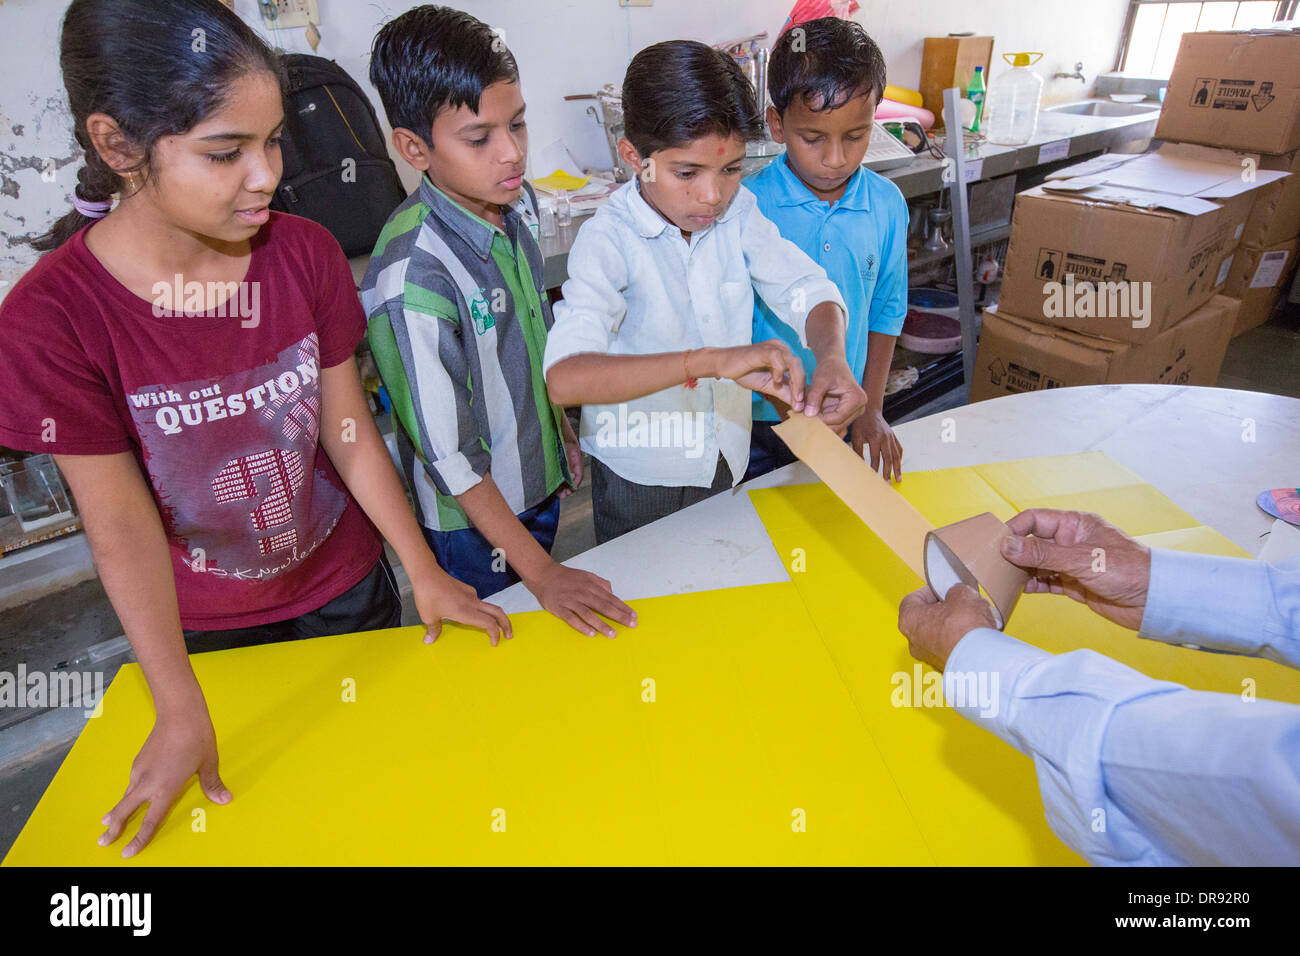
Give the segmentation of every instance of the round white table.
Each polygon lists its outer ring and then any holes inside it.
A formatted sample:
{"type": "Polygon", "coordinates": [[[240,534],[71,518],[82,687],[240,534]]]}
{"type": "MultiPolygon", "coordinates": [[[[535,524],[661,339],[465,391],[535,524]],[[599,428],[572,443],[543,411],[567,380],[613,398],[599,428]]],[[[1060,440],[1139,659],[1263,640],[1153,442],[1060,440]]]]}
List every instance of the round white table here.
{"type": "MultiPolygon", "coordinates": [[[[1093,450],[1103,451],[1159,490],[1195,518],[1256,556],[1273,521],[1254,504],[1260,490],[1295,486],[1300,475],[1300,399],[1229,389],[1152,385],[1102,385],[1046,390],[1003,397],[939,413],[895,427],[904,448],[904,482],[907,473],[1093,450]],[[942,440],[944,430],[956,440],[942,440]]],[[[583,553],[564,563],[597,573],[611,581],[615,593],[625,600],[790,580],[745,490],[752,488],[799,484],[818,480],[803,463],[797,462],[583,553]]],[[[509,613],[539,609],[533,595],[519,583],[490,598],[509,613]]]]}

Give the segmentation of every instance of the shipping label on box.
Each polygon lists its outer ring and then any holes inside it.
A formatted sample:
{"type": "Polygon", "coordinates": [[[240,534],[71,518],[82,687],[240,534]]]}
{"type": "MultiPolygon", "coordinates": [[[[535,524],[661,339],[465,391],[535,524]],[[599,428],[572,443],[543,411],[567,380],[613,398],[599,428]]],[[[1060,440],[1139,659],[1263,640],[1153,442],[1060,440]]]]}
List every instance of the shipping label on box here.
{"type": "Polygon", "coordinates": [[[1278,284],[1290,255],[1290,250],[1279,250],[1264,253],[1248,287],[1252,289],[1273,288],[1278,284]]]}

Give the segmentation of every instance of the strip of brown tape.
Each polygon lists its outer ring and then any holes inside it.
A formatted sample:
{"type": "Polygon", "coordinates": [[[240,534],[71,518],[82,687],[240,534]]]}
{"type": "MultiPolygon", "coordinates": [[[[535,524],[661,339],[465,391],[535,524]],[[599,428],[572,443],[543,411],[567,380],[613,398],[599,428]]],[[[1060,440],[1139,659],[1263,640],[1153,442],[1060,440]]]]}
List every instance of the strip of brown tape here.
{"type": "Polygon", "coordinates": [[[821,420],[796,412],[773,429],[795,455],[805,462],[840,499],[920,577],[925,580],[924,539],[934,527],[916,508],[896,491],[821,420]]]}
{"type": "Polygon", "coordinates": [[[819,419],[796,413],[773,429],[791,449],[831,490],[927,584],[941,601],[953,584],[964,583],[982,591],[995,609],[999,629],[1005,626],[1028,578],[1028,574],[1001,557],[998,544],[1011,531],[990,512],[936,529],[925,517],[819,419]]]}

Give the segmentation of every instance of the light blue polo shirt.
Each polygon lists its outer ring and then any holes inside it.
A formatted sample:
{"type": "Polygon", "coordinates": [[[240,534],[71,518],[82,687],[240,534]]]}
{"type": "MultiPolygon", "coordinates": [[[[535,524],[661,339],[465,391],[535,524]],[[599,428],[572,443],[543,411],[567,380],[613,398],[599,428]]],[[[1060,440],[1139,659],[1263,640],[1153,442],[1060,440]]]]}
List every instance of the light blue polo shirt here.
{"type": "MultiPolygon", "coordinates": [[[[743,183],[756,195],[760,211],[776,224],[783,238],[790,240],[822,266],[841,293],[849,310],[846,337],[847,361],[860,382],[865,371],[869,331],[898,336],[907,313],[907,234],[909,217],[906,201],[894,182],[862,166],[849,182],[843,196],[833,204],[820,200],[795,176],[782,155],[743,183]]],[[[753,325],[753,342],[776,338],[783,339],[803,362],[809,382],[815,366],[814,354],[801,346],[794,332],[756,298],[753,325]]],[[[757,421],[776,421],[779,417],[771,404],[754,393],[753,418],[757,421]]]]}

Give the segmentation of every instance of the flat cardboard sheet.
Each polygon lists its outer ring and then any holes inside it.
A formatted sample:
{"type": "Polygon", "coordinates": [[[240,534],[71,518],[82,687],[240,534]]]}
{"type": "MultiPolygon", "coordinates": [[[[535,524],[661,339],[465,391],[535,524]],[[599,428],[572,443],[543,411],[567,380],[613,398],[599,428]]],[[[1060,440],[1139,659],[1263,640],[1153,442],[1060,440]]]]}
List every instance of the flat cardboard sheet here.
{"type": "MultiPolygon", "coordinates": [[[[132,758],[152,725],[153,713],[139,668],[123,667],[7,857],[4,865],[88,865],[665,863],[1077,864],[1081,861],[1049,833],[1030,760],[948,709],[904,704],[923,700],[926,668],[911,659],[896,626],[898,600],[921,579],[821,483],[751,492],[776,549],[791,570],[791,582],[634,601],[642,625],[614,640],[582,638],[545,612],[514,615],[515,639],[493,650],[481,634],[450,625],[432,648],[414,627],[194,656],[222,748],[222,774],[236,799],[225,808],[209,804],[192,781],[148,851],[130,862],[95,844],[101,816],[121,797],[132,758]]],[[[945,524],[986,510],[1006,520],[1027,502],[1103,503],[1116,523],[1165,546],[1242,554],[1099,453],[908,475],[897,489],[932,523],[945,524]]],[[[1240,692],[1244,676],[1256,679],[1258,695],[1300,702],[1300,674],[1265,661],[1202,653],[1138,640],[1064,598],[1027,595],[1011,618],[1007,632],[1056,652],[1090,646],[1150,673],[1206,689],[1240,692]]]]}
{"type": "Polygon", "coordinates": [[[1243,177],[1240,156],[1232,151],[1185,143],[1165,143],[1157,151],[1136,156],[1102,156],[1049,174],[1045,188],[1056,191],[1075,192],[1087,191],[1089,198],[1150,208],[1162,207],[1194,215],[1215,211],[1219,205],[1208,200],[1231,198],[1283,178],[1287,174],[1268,170],[1258,171],[1250,178],[1243,177]]]}

